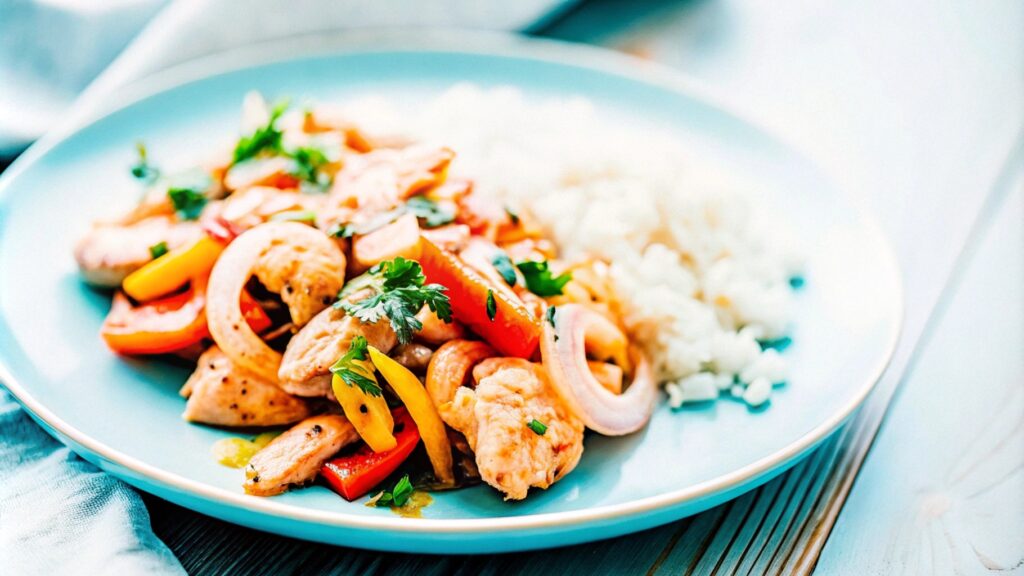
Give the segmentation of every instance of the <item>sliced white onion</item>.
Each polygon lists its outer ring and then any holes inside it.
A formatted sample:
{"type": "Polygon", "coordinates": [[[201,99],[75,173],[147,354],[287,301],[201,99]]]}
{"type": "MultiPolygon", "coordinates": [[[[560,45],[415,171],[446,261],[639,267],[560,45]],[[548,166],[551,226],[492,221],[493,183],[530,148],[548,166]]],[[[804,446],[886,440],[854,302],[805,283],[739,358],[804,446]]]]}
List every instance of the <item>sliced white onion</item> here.
{"type": "MultiPolygon", "coordinates": [[[[282,355],[268,346],[248,325],[240,308],[240,294],[257,268],[266,272],[267,265],[260,260],[265,259],[289,272],[293,278],[320,277],[323,271],[311,253],[322,249],[332,262],[332,293],[337,291],[344,281],[345,258],[336,245],[321,232],[308,226],[294,222],[269,222],[255,227],[238,236],[223,252],[212,269],[207,292],[207,321],[212,338],[237,367],[250,371],[272,382],[277,382],[282,355]],[[294,257],[281,258],[281,250],[290,249],[294,252],[294,257]]],[[[325,278],[316,278],[319,283],[327,282],[325,278]]],[[[298,294],[304,287],[294,286],[298,294]]],[[[320,310],[309,310],[310,316],[320,310]]],[[[290,306],[294,322],[295,310],[290,306]]],[[[327,306],[320,303],[319,309],[327,306]]],[[[261,277],[266,285],[268,280],[261,277]]]]}
{"type": "Polygon", "coordinates": [[[616,395],[603,388],[590,372],[586,356],[588,334],[600,340],[621,340],[625,348],[625,337],[611,322],[601,315],[577,304],[568,304],[558,307],[554,326],[545,320],[541,348],[543,363],[558,394],[588,428],[609,436],[625,435],[641,429],[649,420],[654,408],[657,390],[653,374],[645,357],[638,350],[631,350],[633,363],[633,381],[624,394],[616,395]]]}

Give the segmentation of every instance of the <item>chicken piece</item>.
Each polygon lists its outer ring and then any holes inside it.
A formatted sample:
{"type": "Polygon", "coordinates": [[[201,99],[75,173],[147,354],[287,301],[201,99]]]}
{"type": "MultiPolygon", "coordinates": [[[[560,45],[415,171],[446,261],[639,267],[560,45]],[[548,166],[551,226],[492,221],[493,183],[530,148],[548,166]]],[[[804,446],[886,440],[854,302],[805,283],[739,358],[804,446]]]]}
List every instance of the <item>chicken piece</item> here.
{"type": "Polygon", "coordinates": [[[239,232],[246,230],[267,221],[276,214],[289,211],[310,211],[316,213],[321,197],[264,186],[257,186],[234,193],[221,204],[218,216],[232,225],[233,229],[239,232]]]}
{"type": "Polygon", "coordinates": [[[367,234],[354,237],[352,241],[352,258],[349,264],[355,273],[359,273],[384,260],[390,260],[400,256],[407,259],[417,259],[419,255],[420,230],[416,215],[410,213],[402,216],[393,222],[367,234]]]}
{"type": "Polygon", "coordinates": [[[397,338],[386,318],[374,324],[366,324],[338,309],[329,307],[317,315],[291,339],[284,353],[278,374],[280,387],[290,393],[305,397],[322,396],[331,397],[331,374],[328,368],[347,352],[352,339],[358,336],[364,336],[369,344],[387,354],[396,344],[397,338]]]}
{"type": "Polygon", "coordinates": [[[445,322],[438,317],[436,313],[430,310],[428,306],[424,305],[422,309],[416,314],[416,318],[421,322],[422,326],[415,336],[417,339],[433,345],[439,345],[452,340],[465,337],[465,331],[461,324],[454,321],[450,322],[445,322]]]}
{"type": "Polygon", "coordinates": [[[181,394],[189,399],[182,417],[188,421],[223,426],[272,426],[294,423],[308,416],[309,410],[305,402],[286,393],[274,384],[259,377],[237,369],[218,347],[213,346],[200,356],[196,370],[182,388],[181,394]]]}
{"type": "Polygon", "coordinates": [[[458,252],[463,249],[470,240],[471,234],[469,227],[463,224],[451,224],[443,226],[421,230],[420,234],[432,243],[445,250],[453,252],[458,252]]]}
{"type": "Polygon", "coordinates": [[[232,165],[226,172],[223,179],[224,185],[228,190],[241,191],[252,187],[263,186],[284,189],[292,189],[298,187],[300,182],[291,172],[292,168],[292,161],[282,156],[275,156],[264,158],[254,158],[232,165]]]}
{"type": "Polygon", "coordinates": [[[455,155],[450,149],[421,145],[413,145],[400,149],[381,149],[360,155],[353,155],[346,158],[346,165],[337,175],[329,197],[338,204],[376,211],[389,210],[412,195],[444,182],[446,169],[455,155]]]}
{"type": "Polygon", "coordinates": [[[439,411],[442,418],[448,425],[464,434],[475,455],[481,478],[490,485],[504,493],[506,500],[520,500],[526,497],[529,488],[534,487],[545,489],[575,468],[583,451],[583,423],[568,412],[552,390],[542,367],[521,359],[503,358],[484,361],[477,368],[487,364],[494,370],[481,378],[475,391],[466,387],[459,388],[453,400],[441,406],[439,411]],[[547,426],[543,434],[539,434],[528,425],[535,420],[547,426]]]}
{"type": "Polygon", "coordinates": [[[486,342],[456,339],[447,342],[437,349],[430,361],[425,380],[425,387],[435,406],[439,407],[443,404],[452,400],[456,392],[465,382],[470,372],[476,364],[488,358],[495,356],[496,352],[486,342]]]}
{"type": "Polygon", "coordinates": [[[249,327],[238,304],[245,286],[254,275],[267,290],[278,294],[288,308],[291,321],[295,326],[303,326],[314,316],[329,306],[344,283],[346,259],[337,244],[320,232],[299,222],[266,222],[242,233],[226,247],[213,267],[208,284],[206,308],[207,322],[212,338],[234,364],[271,381],[275,380],[283,357],[249,327]]]}
{"type": "Polygon", "coordinates": [[[96,226],[77,243],[74,254],[84,279],[87,283],[103,287],[117,287],[132,272],[153,259],[149,248],[165,241],[170,250],[198,239],[203,232],[196,222],[176,222],[172,216],[153,216],[128,225],[102,224],[96,226]]]}
{"type": "Polygon", "coordinates": [[[411,371],[420,373],[427,369],[433,354],[433,350],[421,344],[413,343],[409,343],[400,345],[393,350],[391,357],[403,366],[411,371]]]}
{"type": "Polygon", "coordinates": [[[298,326],[302,326],[331,303],[344,283],[346,258],[334,243],[319,233],[305,235],[309,228],[292,222],[271,222],[262,226],[274,226],[276,236],[263,251],[252,267],[252,273],[267,289],[280,295],[281,299],[288,307],[292,322],[298,326]],[[304,238],[294,232],[304,231],[304,238]]]}
{"type": "Polygon", "coordinates": [[[322,465],[342,448],[358,440],[359,436],[355,429],[344,416],[329,414],[307,418],[276,438],[253,457],[246,468],[245,492],[259,496],[269,496],[281,493],[293,485],[302,484],[314,479],[322,465]]]}

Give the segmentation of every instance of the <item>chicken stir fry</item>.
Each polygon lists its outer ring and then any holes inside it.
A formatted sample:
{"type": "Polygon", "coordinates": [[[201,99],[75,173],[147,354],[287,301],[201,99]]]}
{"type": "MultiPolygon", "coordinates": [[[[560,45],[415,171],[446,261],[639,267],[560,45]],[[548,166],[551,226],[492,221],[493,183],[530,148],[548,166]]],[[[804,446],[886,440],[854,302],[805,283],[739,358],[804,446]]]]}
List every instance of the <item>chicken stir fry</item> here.
{"type": "Polygon", "coordinates": [[[171,354],[199,359],[183,389],[185,421],[218,427],[291,428],[258,449],[245,466],[245,493],[267,497],[320,479],[350,501],[391,486],[371,499],[377,505],[401,506],[411,489],[449,489],[482,481],[513,501],[549,487],[574,470],[583,453],[585,428],[615,436],[639,430],[651,416],[655,386],[645,360],[622,331],[603,263],[594,260],[562,261],[524,207],[510,207],[474,193],[472,180],[448,177],[456,152],[399,137],[365,133],[354,121],[328,109],[293,110],[252,95],[243,106],[243,134],[232,153],[202,170],[170,174],[151,163],[143,147],[133,173],[149,188],[140,204],[118,219],[97,224],[78,244],[75,254],[85,282],[118,289],[100,335],[114,352],[133,356],[171,354]]]}

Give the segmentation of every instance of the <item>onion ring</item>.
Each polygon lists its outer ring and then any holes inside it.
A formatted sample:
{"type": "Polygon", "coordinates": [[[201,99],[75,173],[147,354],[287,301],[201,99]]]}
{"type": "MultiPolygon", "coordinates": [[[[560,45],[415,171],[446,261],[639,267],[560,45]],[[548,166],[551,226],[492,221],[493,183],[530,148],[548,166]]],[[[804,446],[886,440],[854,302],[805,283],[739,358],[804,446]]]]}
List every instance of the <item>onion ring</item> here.
{"type": "Polygon", "coordinates": [[[655,405],[657,389],[653,374],[645,357],[635,348],[630,349],[633,362],[633,381],[623,394],[616,395],[601,386],[589,369],[587,362],[587,337],[612,342],[620,342],[623,352],[614,354],[617,358],[625,356],[626,341],[620,330],[603,316],[578,304],[567,304],[557,308],[554,324],[544,321],[541,349],[543,364],[550,377],[553,387],[569,408],[589,428],[604,435],[615,436],[628,434],[640,429],[649,421],[655,405]]]}
{"type": "Polygon", "coordinates": [[[295,324],[299,327],[314,314],[325,308],[344,282],[345,258],[334,242],[318,230],[297,222],[269,222],[252,228],[238,236],[223,252],[211,271],[207,294],[207,316],[210,333],[216,343],[235,365],[252,372],[271,382],[276,382],[282,355],[268,346],[247,324],[239,305],[239,298],[250,277],[255,274],[268,289],[283,287],[293,295],[282,294],[295,324]],[[300,296],[306,298],[300,303],[291,301],[300,296]],[[329,296],[326,302],[320,296],[329,296]]]}

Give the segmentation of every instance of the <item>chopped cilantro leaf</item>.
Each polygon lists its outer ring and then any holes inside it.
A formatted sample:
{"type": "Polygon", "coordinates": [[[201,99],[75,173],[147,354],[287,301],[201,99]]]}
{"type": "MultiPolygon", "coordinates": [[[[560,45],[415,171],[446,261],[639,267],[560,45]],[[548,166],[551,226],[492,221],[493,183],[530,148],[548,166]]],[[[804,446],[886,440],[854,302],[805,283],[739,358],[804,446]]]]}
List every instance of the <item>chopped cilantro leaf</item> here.
{"type": "Polygon", "coordinates": [[[407,473],[398,481],[393,489],[389,491],[383,491],[374,496],[369,503],[377,507],[400,507],[405,505],[415,490],[407,473]]]}
{"type": "Polygon", "coordinates": [[[314,212],[306,210],[291,210],[274,214],[270,219],[272,221],[293,221],[313,224],[316,219],[316,215],[314,212]]]}
{"type": "Polygon", "coordinates": [[[330,161],[324,152],[316,147],[299,147],[288,153],[293,161],[293,167],[291,173],[304,182],[303,191],[325,192],[330,186],[332,179],[323,169],[330,161]]]}
{"type": "Polygon", "coordinates": [[[136,163],[132,165],[131,170],[132,176],[141,181],[147,184],[152,184],[160,177],[160,170],[149,163],[146,146],[141,142],[137,142],[136,147],[138,157],[136,163]]]}
{"type": "Polygon", "coordinates": [[[535,434],[543,436],[546,432],[548,427],[544,424],[536,419],[532,419],[528,424],[528,426],[535,434]]]}
{"type": "Polygon", "coordinates": [[[194,220],[198,218],[207,203],[208,199],[202,190],[192,187],[169,187],[167,193],[179,218],[186,220],[194,220]]]}
{"type": "Polygon", "coordinates": [[[443,207],[436,202],[424,196],[420,195],[409,198],[406,202],[406,208],[419,218],[424,220],[425,227],[430,228],[438,227],[454,221],[455,215],[453,211],[443,207]]]}
{"type": "Polygon", "coordinates": [[[238,163],[256,156],[265,151],[277,153],[282,151],[282,133],[276,126],[277,121],[287,108],[290,103],[286,100],[281,100],[274,105],[270,113],[267,124],[258,128],[250,135],[242,137],[236,145],[233,156],[233,163],[238,163]]]}
{"type": "Polygon", "coordinates": [[[168,252],[169,250],[167,243],[164,240],[158,243],[149,247],[149,251],[153,259],[159,258],[168,252]]]}
{"type": "Polygon", "coordinates": [[[492,323],[495,319],[497,310],[496,307],[496,303],[493,292],[492,290],[488,289],[486,301],[486,311],[489,318],[492,323]]]}
{"type": "Polygon", "coordinates": [[[425,280],[420,263],[399,257],[393,260],[382,262],[372,267],[368,272],[370,278],[365,285],[375,287],[377,293],[355,303],[340,301],[334,305],[363,322],[372,324],[386,317],[395,331],[399,341],[404,344],[411,341],[413,334],[422,328],[422,323],[415,317],[424,304],[445,322],[451,322],[451,308],[445,287],[438,284],[424,284],[425,280]]]}
{"type": "Polygon", "coordinates": [[[556,327],[555,320],[556,310],[556,306],[548,306],[546,313],[546,320],[552,327],[556,327]]]}
{"type": "Polygon", "coordinates": [[[498,251],[492,259],[492,264],[508,285],[513,287],[516,285],[517,279],[514,266],[506,253],[502,251],[498,251]]]}
{"type": "Polygon", "coordinates": [[[381,389],[371,377],[373,373],[367,374],[367,369],[353,361],[364,361],[368,359],[367,342],[364,336],[357,336],[352,339],[348,352],[330,367],[330,371],[340,377],[347,385],[359,387],[365,394],[372,396],[381,396],[381,389]]]}
{"type": "Polygon", "coordinates": [[[562,295],[564,286],[571,280],[571,274],[567,272],[553,278],[548,261],[522,261],[517,264],[517,268],[522,272],[527,288],[536,295],[544,297],[562,295]]]}
{"type": "Polygon", "coordinates": [[[334,238],[351,238],[355,233],[354,227],[344,224],[339,223],[332,226],[328,231],[328,235],[334,238]]]}
{"type": "Polygon", "coordinates": [[[517,212],[512,209],[506,205],[504,209],[509,218],[513,225],[518,225],[520,222],[520,218],[517,212]]]}

